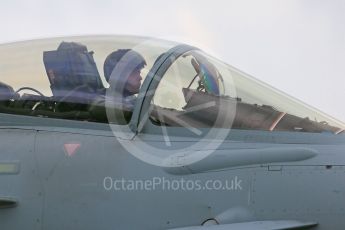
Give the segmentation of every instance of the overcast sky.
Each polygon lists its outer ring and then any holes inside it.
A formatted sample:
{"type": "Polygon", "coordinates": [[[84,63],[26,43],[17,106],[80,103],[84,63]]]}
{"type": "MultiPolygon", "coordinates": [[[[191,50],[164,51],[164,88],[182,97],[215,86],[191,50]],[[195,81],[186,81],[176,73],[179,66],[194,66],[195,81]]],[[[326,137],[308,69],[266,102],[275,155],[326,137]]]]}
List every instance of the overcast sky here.
{"type": "Polygon", "coordinates": [[[230,64],[255,77],[345,122],[345,0],[176,0],[172,1],[156,0],[112,0],[57,0],[53,1],[49,0],[1,0],[0,5],[0,43],[37,38],[71,35],[98,34],[126,34],[141,35],[185,42],[199,47],[230,64]]]}

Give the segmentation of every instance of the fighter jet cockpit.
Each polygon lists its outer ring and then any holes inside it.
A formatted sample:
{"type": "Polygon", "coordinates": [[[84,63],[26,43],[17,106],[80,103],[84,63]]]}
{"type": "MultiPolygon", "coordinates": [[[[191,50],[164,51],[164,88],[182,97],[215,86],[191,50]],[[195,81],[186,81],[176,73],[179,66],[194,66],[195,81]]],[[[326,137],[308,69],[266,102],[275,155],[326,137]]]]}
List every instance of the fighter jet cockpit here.
{"type": "Polygon", "coordinates": [[[109,123],[114,122],[120,125],[126,125],[144,113],[148,114],[148,121],[154,126],[206,128],[210,127],[247,130],[302,132],[344,134],[344,124],[258,81],[236,69],[208,55],[196,48],[188,46],[184,48],[180,44],[153,39],[122,36],[101,36],[99,37],[82,37],[60,38],[13,43],[0,46],[0,114],[8,114],[35,117],[41,119],[64,119],[80,122],[109,123]],[[114,116],[120,112],[122,119],[109,119],[109,115],[114,116]],[[143,103],[148,103],[149,107],[144,107],[143,103]],[[117,111],[109,114],[109,110],[117,111]]]}

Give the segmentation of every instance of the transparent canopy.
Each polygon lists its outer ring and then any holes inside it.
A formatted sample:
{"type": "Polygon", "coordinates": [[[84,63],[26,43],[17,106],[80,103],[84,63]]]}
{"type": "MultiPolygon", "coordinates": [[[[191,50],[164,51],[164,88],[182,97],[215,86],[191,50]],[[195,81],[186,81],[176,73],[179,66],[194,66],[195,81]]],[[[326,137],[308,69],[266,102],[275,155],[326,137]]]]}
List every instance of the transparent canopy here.
{"type": "Polygon", "coordinates": [[[142,37],[124,36],[91,36],[87,37],[71,37],[36,40],[4,44],[0,45],[0,80],[16,89],[23,87],[31,87],[38,90],[47,96],[52,96],[49,79],[47,75],[47,70],[43,58],[44,52],[49,51],[56,50],[62,42],[74,42],[87,46],[88,52],[92,52],[93,57],[97,67],[102,83],[106,88],[107,84],[103,74],[103,67],[105,59],[110,53],[119,49],[133,49],[143,55],[147,63],[146,67],[142,71],[142,76],[146,76],[146,74],[152,66],[157,57],[162,53],[177,45],[175,42],[168,42],[156,39],[142,37]]]}
{"type": "Polygon", "coordinates": [[[158,125],[162,124],[170,126],[215,127],[252,130],[315,132],[326,132],[338,134],[344,131],[344,124],[311,107],[306,105],[283,93],[214,58],[200,51],[190,51],[177,59],[165,73],[156,91],[153,102],[156,107],[152,111],[153,121],[158,125]]]}
{"type": "Polygon", "coordinates": [[[95,122],[108,122],[105,109],[105,100],[106,92],[110,87],[109,83],[112,77],[109,68],[113,68],[116,61],[121,62],[121,54],[134,53],[144,61],[143,66],[139,69],[140,79],[137,80],[139,84],[144,81],[149,71],[158,57],[163,53],[176,46],[177,43],[142,37],[124,36],[89,36],[87,37],[73,37],[46,39],[11,43],[0,45],[0,112],[25,115],[95,122]],[[110,76],[105,76],[106,71],[110,76]],[[108,60],[107,65],[104,63],[108,60]]]}
{"type": "MultiPolygon", "coordinates": [[[[113,100],[105,92],[115,89],[122,84],[123,88],[120,111],[127,115],[125,124],[130,121],[134,106],[141,106],[136,101],[139,90],[146,90],[141,87],[158,59],[179,44],[155,39],[127,36],[93,36],[89,37],[71,37],[28,41],[0,45],[0,113],[5,113],[86,121],[93,122],[109,122],[106,112],[106,100],[113,100]],[[123,72],[114,73],[116,68],[122,63],[125,68],[131,67],[126,76],[122,76],[123,72]],[[114,63],[110,67],[105,63],[114,63]]],[[[230,128],[234,129],[328,133],[339,134],[344,132],[345,124],[321,112],[304,104],[220,61],[198,50],[192,50],[176,58],[164,72],[151,102],[152,108],[150,120],[154,125],[230,128]]]]}

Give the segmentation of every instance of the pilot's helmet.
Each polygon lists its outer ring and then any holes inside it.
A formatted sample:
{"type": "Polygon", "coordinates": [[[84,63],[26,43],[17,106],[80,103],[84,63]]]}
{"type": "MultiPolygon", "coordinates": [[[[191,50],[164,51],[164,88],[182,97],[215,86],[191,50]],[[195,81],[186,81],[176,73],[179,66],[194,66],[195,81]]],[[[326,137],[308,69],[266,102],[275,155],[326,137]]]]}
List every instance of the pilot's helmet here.
{"type": "Polygon", "coordinates": [[[5,101],[11,99],[15,96],[15,93],[12,87],[4,83],[0,82],[0,101],[5,101]]]}
{"type": "Polygon", "coordinates": [[[104,76],[108,83],[111,75],[116,66],[121,63],[124,67],[120,69],[126,68],[128,71],[132,71],[136,69],[142,69],[145,65],[146,67],[146,62],[142,55],[135,51],[130,49],[120,49],[116,51],[115,51],[108,55],[104,63],[103,70],[104,68],[104,76]]]}

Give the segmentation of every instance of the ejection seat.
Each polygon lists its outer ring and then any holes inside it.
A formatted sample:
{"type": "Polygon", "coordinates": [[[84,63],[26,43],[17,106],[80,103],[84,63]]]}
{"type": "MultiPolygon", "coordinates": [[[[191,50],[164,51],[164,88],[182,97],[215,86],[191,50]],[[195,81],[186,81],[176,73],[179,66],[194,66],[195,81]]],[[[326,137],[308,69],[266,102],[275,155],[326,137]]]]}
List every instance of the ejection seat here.
{"type": "Polygon", "coordinates": [[[88,108],[91,102],[102,90],[104,88],[93,57],[93,51],[89,52],[86,46],[79,43],[71,42],[62,42],[56,50],[50,51],[45,51],[43,54],[43,59],[47,75],[50,83],[50,87],[53,94],[53,98],[56,102],[56,111],[61,112],[74,111],[78,112],[83,111],[88,111],[88,108]]]}

